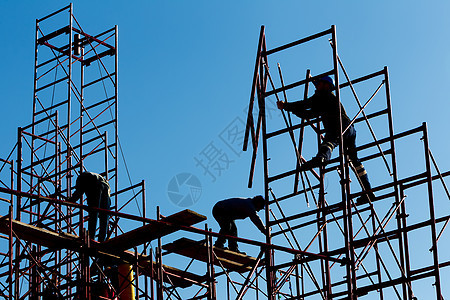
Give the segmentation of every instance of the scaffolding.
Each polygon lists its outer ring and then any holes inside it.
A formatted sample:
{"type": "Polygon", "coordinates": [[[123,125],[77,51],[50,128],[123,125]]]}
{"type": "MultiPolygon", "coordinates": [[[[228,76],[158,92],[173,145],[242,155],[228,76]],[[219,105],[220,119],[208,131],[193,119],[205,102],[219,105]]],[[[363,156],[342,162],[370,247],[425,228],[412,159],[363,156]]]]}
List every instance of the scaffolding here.
{"type": "Polygon", "coordinates": [[[438,255],[438,242],[449,220],[449,215],[436,216],[434,193],[435,186],[439,185],[446,193],[442,198],[449,196],[444,180],[448,173],[441,173],[430,150],[426,122],[416,128],[400,133],[394,132],[388,71],[387,66],[379,71],[362,77],[351,79],[346,71],[337,51],[336,29],[333,25],[331,29],[267,50],[264,27],[261,28],[253,79],[244,144],[245,151],[250,139],[253,151],[248,186],[252,186],[258,148],[262,146],[262,158],[265,193],[268,204],[265,215],[267,225],[266,244],[288,244],[293,248],[323,254],[325,258],[304,257],[300,256],[284,257],[278,252],[266,252],[266,271],[268,299],[274,299],[281,294],[288,299],[354,299],[375,294],[381,299],[415,299],[415,283],[432,279],[425,294],[429,299],[442,297],[440,276],[441,268],[448,265],[448,258],[444,259],[438,255]],[[296,95],[296,99],[308,97],[309,84],[326,75],[335,77],[335,94],[340,101],[342,93],[347,91],[346,108],[352,95],[355,100],[354,115],[350,116],[351,122],[357,129],[364,127],[373,139],[357,146],[358,153],[365,153],[360,159],[366,164],[386,169],[386,176],[377,176],[377,185],[372,187],[377,199],[366,204],[356,202],[358,197],[368,192],[363,190],[357,180],[352,183],[350,172],[351,165],[343,149],[343,133],[349,128],[341,128],[339,155],[317,171],[304,171],[301,167],[305,160],[302,152],[308,146],[305,142],[309,129],[320,145],[324,131],[320,127],[320,119],[295,119],[283,114],[285,124],[272,126],[274,120],[268,119],[267,109],[271,97],[279,101],[288,101],[288,95],[296,95]],[[329,66],[321,65],[313,77],[309,69],[303,79],[285,83],[280,65],[271,69],[269,61],[277,61],[282,54],[321,39],[331,46],[331,62],[329,66]],[[409,149],[423,149],[422,157],[418,157],[412,168],[415,173],[400,177],[397,162],[399,156],[396,146],[405,140],[410,141],[409,149]],[[360,86],[368,87],[369,82],[374,89],[367,101],[362,102],[355,90],[360,86]],[[412,248],[411,241],[421,231],[421,243],[425,243],[424,236],[428,237],[426,249],[412,248]],[[314,208],[303,212],[292,210],[300,204],[303,197],[308,204],[313,199],[314,208]],[[282,293],[282,287],[292,280],[296,283],[296,292],[282,293]],[[285,140],[281,163],[279,153],[269,155],[269,150],[275,151],[285,140]],[[342,264],[332,263],[331,258],[342,259],[342,264]],[[410,196],[406,199],[408,190],[414,190],[410,196]],[[343,74],[345,79],[344,84],[339,81],[343,74]],[[279,165],[290,159],[290,164],[279,165]],[[333,184],[339,187],[332,191],[333,184]]]}
{"type": "Polygon", "coordinates": [[[83,30],[70,5],[36,21],[34,97],[32,123],[18,129],[18,141],[9,157],[0,161],[0,200],[8,209],[0,219],[0,246],[8,251],[0,253],[0,299],[43,299],[45,292],[58,290],[62,299],[277,299],[416,299],[417,293],[442,299],[441,273],[450,263],[439,242],[446,234],[445,229],[450,219],[440,204],[450,198],[444,179],[450,172],[441,172],[430,150],[426,124],[398,133],[394,132],[388,68],[351,80],[337,52],[336,30],[333,26],[328,30],[267,50],[265,28],[261,27],[254,71],[243,150],[250,143],[252,151],[248,188],[252,187],[260,159],[267,205],[265,210],[266,230],[265,242],[234,237],[257,255],[253,256],[213,247],[213,238],[220,236],[206,225],[201,229],[194,226],[207,218],[188,209],[165,217],[156,207],[156,219],[146,217],[145,181],[123,187],[118,178],[120,147],[118,131],[118,26],[92,36],[83,30]],[[279,119],[268,117],[272,99],[287,101],[308,97],[310,82],[325,75],[334,76],[337,99],[346,99],[345,106],[351,114],[354,126],[372,138],[359,144],[357,149],[370,174],[374,168],[386,170],[378,175],[372,188],[377,198],[367,203],[359,203],[355,200],[366,193],[350,173],[351,166],[341,144],[338,155],[318,170],[303,171],[301,167],[314,139],[319,145],[324,133],[319,119],[297,119],[283,113],[279,119]],[[75,204],[64,201],[71,195],[75,177],[84,170],[99,172],[110,182],[113,200],[108,240],[101,243],[89,239],[84,223],[90,209],[82,199],[75,204]],[[279,64],[274,68],[268,61],[281,62],[287,52],[289,57],[302,57],[294,51],[320,40],[332,46],[314,54],[331,51],[331,65],[322,64],[302,78],[287,82],[279,64]],[[399,166],[404,140],[417,156],[413,169],[402,172],[399,166]],[[369,91],[368,100],[362,103],[356,91],[360,86],[369,91]],[[352,97],[356,100],[353,107],[346,101],[352,97]],[[99,259],[108,266],[102,269],[99,259]],[[257,155],[262,145],[262,158],[257,155]],[[17,165],[11,160],[16,155],[17,165]],[[344,75],[344,84],[338,79],[344,75]]]}

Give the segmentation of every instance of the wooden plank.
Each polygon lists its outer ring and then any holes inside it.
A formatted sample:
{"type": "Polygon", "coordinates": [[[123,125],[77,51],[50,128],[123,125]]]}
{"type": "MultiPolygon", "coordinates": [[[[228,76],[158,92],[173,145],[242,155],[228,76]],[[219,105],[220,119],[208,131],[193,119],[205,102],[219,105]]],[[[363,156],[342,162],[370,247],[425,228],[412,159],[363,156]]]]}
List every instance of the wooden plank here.
{"type": "MultiPolygon", "coordinates": [[[[239,272],[246,272],[251,270],[253,265],[257,262],[256,258],[232,251],[214,247],[214,251],[218,259],[214,259],[214,264],[218,266],[222,265],[229,270],[239,272]]],[[[204,241],[196,241],[185,238],[181,238],[169,244],[164,245],[162,248],[167,251],[175,253],[192,258],[205,262],[207,262],[207,248],[204,241]]]]}
{"type": "MultiPolygon", "coordinates": [[[[78,236],[65,233],[58,234],[52,231],[34,226],[16,220],[12,220],[13,231],[18,238],[52,249],[70,249],[76,251],[80,251],[81,242],[78,236]]],[[[164,276],[164,281],[170,285],[183,288],[188,287],[195,283],[200,283],[206,281],[206,276],[201,276],[169,266],[163,264],[164,276]]],[[[102,244],[95,241],[91,241],[91,247],[96,253],[90,253],[96,256],[104,257],[108,262],[115,263],[122,263],[124,262],[133,264],[136,259],[135,253],[128,251],[121,251],[116,248],[105,248],[102,244]]],[[[156,278],[156,263],[148,256],[142,254],[138,254],[138,263],[140,270],[140,274],[150,276],[156,278]],[[152,272],[152,264],[153,266],[153,275],[152,272]]],[[[9,236],[10,227],[10,221],[8,217],[0,217],[0,232],[9,236]]],[[[192,222],[200,218],[204,220],[203,216],[193,213],[188,212],[187,218],[188,222],[192,222]]],[[[183,217],[187,213],[181,212],[171,216],[172,220],[183,217]]]]}
{"type": "MultiPolygon", "coordinates": [[[[163,264],[163,269],[164,275],[163,280],[172,286],[184,288],[191,286],[194,284],[198,284],[204,282],[206,279],[206,275],[202,276],[198,275],[163,264]]],[[[141,267],[141,274],[144,275],[150,276],[151,272],[152,263],[153,265],[153,278],[156,278],[157,267],[156,262],[149,263],[151,261],[147,261],[143,263],[138,263],[141,267]]]]}
{"type": "MultiPolygon", "coordinates": [[[[155,221],[146,225],[120,235],[102,243],[104,249],[109,249],[124,250],[132,248],[151,241],[179,230],[178,228],[155,221]]],[[[175,224],[176,225],[191,226],[202,221],[206,220],[206,216],[204,216],[188,209],[187,209],[161,219],[162,221],[175,224]]]]}
{"type": "MultiPolygon", "coordinates": [[[[65,233],[58,234],[58,233],[52,231],[27,224],[16,220],[12,220],[12,227],[13,231],[18,238],[50,248],[56,249],[60,249],[64,248],[73,250],[79,248],[81,244],[77,236],[65,233]]],[[[8,235],[10,230],[9,226],[10,222],[8,217],[4,217],[0,219],[0,232],[8,235]]]]}
{"type": "MultiPolygon", "coordinates": [[[[206,276],[201,276],[166,265],[163,264],[164,275],[163,280],[171,286],[185,288],[191,286],[194,284],[200,284],[206,280],[206,276]]],[[[111,265],[125,263],[134,264],[136,260],[136,256],[134,252],[130,251],[124,251],[120,253],[110,253],[99,251],[98,254],[104,258],[106,265],[111,265]]],[[[157,266],[155,261],[152,261],[150,256],[142,254],[138,254],[137,257],[139,269],[139,275],[145,275],[156,279],[157,275],[157,266]]]]}

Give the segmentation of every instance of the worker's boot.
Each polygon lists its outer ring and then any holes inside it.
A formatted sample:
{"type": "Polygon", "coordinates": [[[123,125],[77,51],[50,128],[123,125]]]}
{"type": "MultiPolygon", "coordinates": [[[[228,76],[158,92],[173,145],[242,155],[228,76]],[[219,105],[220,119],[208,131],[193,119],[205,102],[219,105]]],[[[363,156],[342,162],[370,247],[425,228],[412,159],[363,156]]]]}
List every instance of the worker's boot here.
{"type": "Polygon", "coordinates": [[[237,243],[230,243],[230,240],[229,243],[229,250],[231,251],[245,255],[246,255],[246,253],[239,250],[238,247],[237,243]]]}
{"type": "Polygon", "coordinates": [[[373,202],[376,198],[373,192],[370,191],[366,193],[357,198],[356,203],[358,205],[369,203],[373,202]]]}
{"type": "Polygon", "coordinates": [[[225,240],[220,238],[218,238],[215,243],[214,246],[215,247],[220,249],[225,250],[228,248],[226,247],[225,246],[225,240]]]}
{"type": "Polygon", "coordinates": [[[320,156],[315,156],[317,157],[314,157],[310,160],[306,162],[304,162],[300,168],[301,170],[306,171],[324,165],[325,161],[325,158],[320,156]]]}

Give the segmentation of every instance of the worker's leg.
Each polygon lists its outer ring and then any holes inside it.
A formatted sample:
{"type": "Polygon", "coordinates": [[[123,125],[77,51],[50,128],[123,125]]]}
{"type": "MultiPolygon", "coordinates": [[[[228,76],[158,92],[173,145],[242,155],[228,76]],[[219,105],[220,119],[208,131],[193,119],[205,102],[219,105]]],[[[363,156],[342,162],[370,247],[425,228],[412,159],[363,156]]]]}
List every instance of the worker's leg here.
{"type": "Polygon", "coordinates": [[[317,157],[322,159],[324,163],[325,162],[328,161],[331,157],[332,152],[334,149],[338,144],[338,142],[334,139],[330,139],[326,137],[325,137],[322,143],[319,148],[319,150],[316,156],[317,157]]]}
{"type": "Polygon", "coordinates": [[[355,173],[362,185],[364,191],[369,191],[367,195],[372,201],[374,197],[373,192],[370,191],[371,190],[371,186],[367,172],[364,167],[361,161],[359,160],[356,149],[356,131],[352,125],[348,130],[344,136],[344,143],[346,150],[346,152],[353,167],[355,173]]]}
{"type": "Polygon", "coordinates": [[[302,167],[305,170],[310,169],[321,166],[331,158],[331,155],[333,150],[336,146],[338,144],[336,140],[325,137],[325,138],[319,148],[319,150],[316,156],[311,159],[311,160],[304,163],[302,167]]]}
{"type": "MultiPolygon", "coordinates": [[[[230,231],[230,227],[231,227],[229,219],[224,217],[220,209],[215,206],[213,208],[213,216],[219,225],[220,229],[219,233],[223,235],[225,234],[228,235],[230,231]]],[[[226,242],[226,238],[222,236],[219,236],[216,241],[214,245],[217,247],[224,248],[225,242],[226,242]]]]}
{"type": "MultiPolygon", "coordinates": [[[[237,251],[238,249],[238,245],[236,240],[232,239],[228,239],[228,245],[230,250],[233,251],[237,251]]],[[[237,237],[237,228],[234,220],[231,220],[230,225],[230,230],[229,235],[237,237]]]]}
{"type": "MultiPolygon", "coordinates": [[[[98,218],[99,216],[99,232],[98,241],[101,242],[105,241],[107,236],[108,227],[109,221],[109,215],[108,213],[100,212],[98,218]]],[[[106,185],[104,187],[101,194],[99,208],[107,210],[110,210],[111,201],[108,193],[108,189],[106,185]]]]}
{"type": "MultiPolygon", "coordinates": [[[[88,224],[89,238],[91,239],[95,239],[96,230],[98,213],[97,211],[89,211],[88,214],[89,218],[88,219],[88,224]]],[[[97,199],[91,200],[93,199],[87,199],[87,203],[89,207],[94,207],[94,208],[98,207],[98,201],[97,199]]]]}

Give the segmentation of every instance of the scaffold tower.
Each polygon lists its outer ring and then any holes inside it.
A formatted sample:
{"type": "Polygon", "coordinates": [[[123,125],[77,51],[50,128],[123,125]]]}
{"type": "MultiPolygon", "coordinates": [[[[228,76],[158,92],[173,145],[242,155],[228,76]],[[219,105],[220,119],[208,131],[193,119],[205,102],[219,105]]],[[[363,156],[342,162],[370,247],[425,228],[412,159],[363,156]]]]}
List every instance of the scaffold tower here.
{"type": "Polygon", "coordinates": [[[265,214],[267,226],[266,243],[286,246],[319,254],[323,257],[310,257],[299,255],[287,257],[275,251],[266,253],[266,272],[268,299],[275,299],[281,295],[287,299],[353,299],[369,297],[369,299],[417,299],[415,295],[419,291],[429,299],[442,299],[440,269],[448,265],[448,257],[439,256],[438,245],[450,217],[443,212],[437,217],[435,207],[436,201],[445,202],[449,196],[444,179],[447,173],[441,173],[430,150],[426,123],[407,131],[398,133],[394,132],[388,68],[357,78],[350,78],[338,54],[336,31],[334,25],[328,30],[267,50],[264,25],[260,33],[250,99],[244,147],[246,151],[249,141],[253,151],[248,186],[252,186],[258,151],[261,147],[265,193],[268,205],[265,214]],[[362,190],[357,178],[352,178],[349,171],[352,167],[342,145],[342,135],[348,128],[342,128],[338,156],[318,169],[303,172],[304,154],[312,144],[320,145],[324,133],[319,119],[301,119],[282,113],[284,124],[268,118],[267,110],[273,97],[277,102],[307,99],[310,82],[328,75],[335,79],[335,94],[340,101],[345,97],[345,107],[351,111],[350,119],[358,131],[366,133],[371,139],[359,144],[357,149],[370,174],[372,168],[385,169],[384,174],[376,177],[376,185],[371,188],[377,197],[367,203],[358,203],[357,198],[370,191],[362,190]],[[322,64],[314,72],[308,68],[305,77],[289,82],[283,77],[280,64],[270,65],[284,59],[283,54],[296,51],[320,40],[329,45],[331,59],[322,58],[330,65],[322,64]],[[408,148],[423,149],[414,162],[414,173],[408,174],[409,170],[399,172],[397,160],[402,154],[395,147],[408,140],[408,148]],[[412,237],[417,238],[419,232],[423,234],[420,240],[428,246],[425,250],[412,247],[412,237]],[[356,91],[370,88],[367,100],[360,98],[356,91]],[[436,185],[445,192],[438,200],[434,198],[436,185]],[[292,281],[296,283],[295,291],[290,284],[288,294],[281,289],[292,281]],[[301,199],[306,200],[306,210],[302,210],[301,199]],[[427,282],[425,293],[420,282],[427,282]],[[355,100],[353,106],[349,105],[351,98],[355,100]]]}

